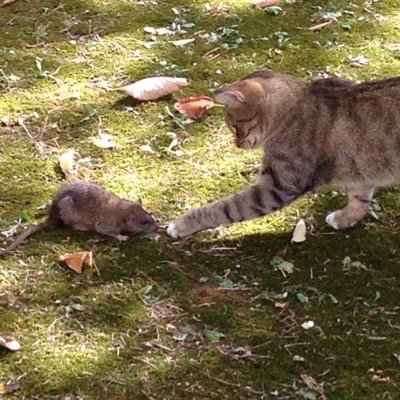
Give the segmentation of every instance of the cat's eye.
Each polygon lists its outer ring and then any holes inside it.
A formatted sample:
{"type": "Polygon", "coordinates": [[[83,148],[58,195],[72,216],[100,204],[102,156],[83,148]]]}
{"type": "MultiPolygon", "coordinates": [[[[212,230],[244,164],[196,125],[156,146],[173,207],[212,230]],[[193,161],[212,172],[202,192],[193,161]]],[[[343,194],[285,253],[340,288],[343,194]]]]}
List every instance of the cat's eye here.
{"type": "Polygon", "coordinates": [[[234,134],[237,134],[237,125],[235,124],[234,126],[232,123],[231,127],[234,134]]]}

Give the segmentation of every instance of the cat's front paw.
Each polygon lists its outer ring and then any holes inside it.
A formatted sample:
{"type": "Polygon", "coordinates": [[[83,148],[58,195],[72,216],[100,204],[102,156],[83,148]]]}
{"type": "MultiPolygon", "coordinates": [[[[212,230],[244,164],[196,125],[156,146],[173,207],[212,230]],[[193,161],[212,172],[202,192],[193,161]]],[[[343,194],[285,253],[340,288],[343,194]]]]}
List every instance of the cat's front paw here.
{"type": "Polygon", "coordinates": [[[167,234],[176,239],[180,238],[179,237],[179,234],[175,224],[174,222],[170,222],[167,228],[167,234]]]}
{"type": "Polygon", "coordinates": [[[184,222],[184,218],[180,218],[170,222],[167,228],[167,234],[176,239],[183,238],[188,236],[195,232],[193,232],[193,230],[188,229],[188,228],[184,222]]]}

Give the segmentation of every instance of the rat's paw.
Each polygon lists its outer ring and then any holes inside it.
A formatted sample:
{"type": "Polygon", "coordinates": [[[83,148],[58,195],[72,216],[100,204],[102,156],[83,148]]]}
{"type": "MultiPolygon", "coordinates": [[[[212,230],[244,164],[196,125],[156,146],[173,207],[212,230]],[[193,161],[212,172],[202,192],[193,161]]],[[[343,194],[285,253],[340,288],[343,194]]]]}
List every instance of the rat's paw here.
{"type": "Polygon", "coordinates": [[[170,222],[167,228],[167,234],[176,239],[180,238],[179,237],[179,234],[176,226],[174,222],[170,222]]]}

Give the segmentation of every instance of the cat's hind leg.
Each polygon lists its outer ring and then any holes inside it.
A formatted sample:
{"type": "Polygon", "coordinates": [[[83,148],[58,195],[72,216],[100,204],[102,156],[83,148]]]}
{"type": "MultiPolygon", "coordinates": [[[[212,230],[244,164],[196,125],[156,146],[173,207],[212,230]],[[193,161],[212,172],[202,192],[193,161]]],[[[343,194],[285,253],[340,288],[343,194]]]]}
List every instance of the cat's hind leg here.
{"type": "Polygon", "coordinates": [[[337,230],[351,228],[357,225],[365,216],[373,196],[374,191],[374,187],[363,184],[359,184],[355,185],[347,186],[348,203],[346,207],[331,213],[326,218],[326,222],[332,227],[337,230]]]}

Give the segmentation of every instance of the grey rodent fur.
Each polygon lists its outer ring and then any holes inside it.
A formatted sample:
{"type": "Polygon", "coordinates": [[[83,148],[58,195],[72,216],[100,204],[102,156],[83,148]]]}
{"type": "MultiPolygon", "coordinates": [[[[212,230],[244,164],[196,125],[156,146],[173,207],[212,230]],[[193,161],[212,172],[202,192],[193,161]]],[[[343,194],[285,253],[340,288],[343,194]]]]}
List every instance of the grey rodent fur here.
{"type": "Polygon", "coordinates": [[[113,237],[120,238],[124,235],[146,232],[156,232],[159,227],[157,223],[143,208],[140,201],[132,202],[121,198],[109,192],[99,185],[94,183],[83,181],[65,184],[54,198],[51,204],[46,221],[30,228],[18,235],[10,245],[0,252],[0,255],[14,251],[23,240],[35,233],[51,227],[66,226],[75,230],[86,231],[91,231],[113,237]]]}

